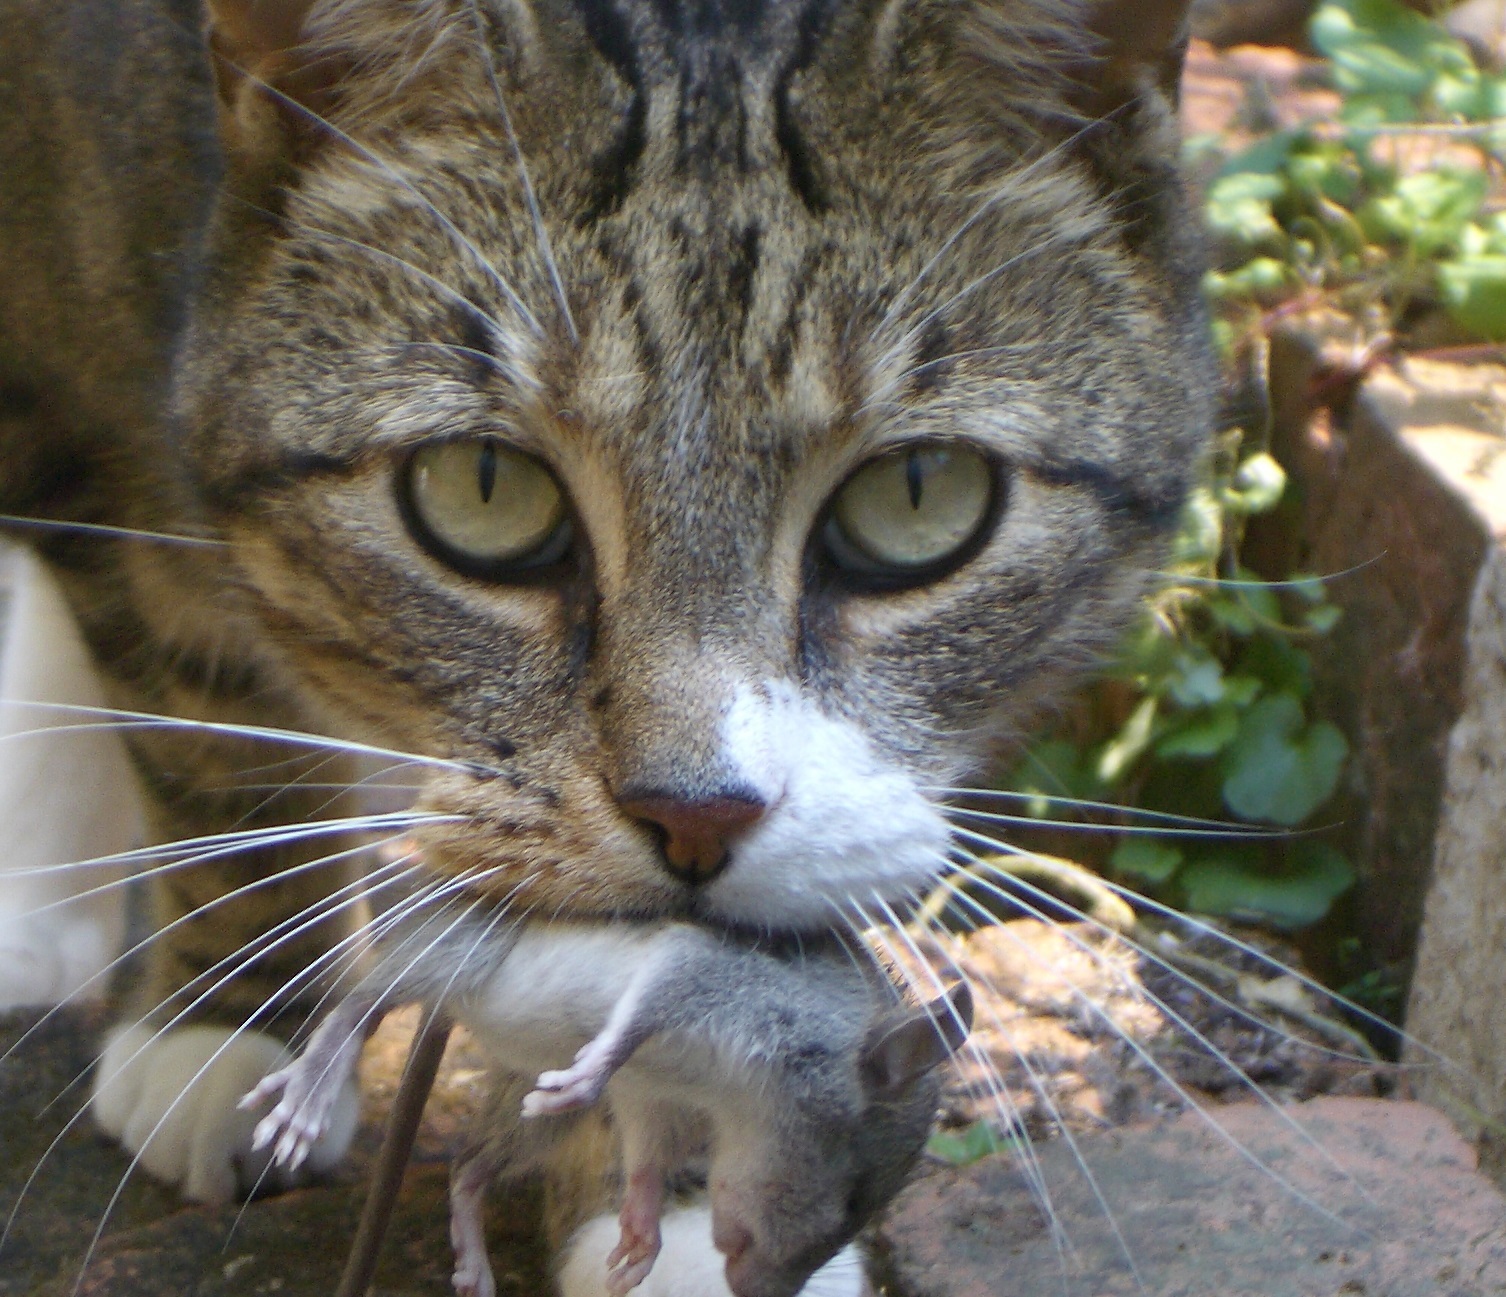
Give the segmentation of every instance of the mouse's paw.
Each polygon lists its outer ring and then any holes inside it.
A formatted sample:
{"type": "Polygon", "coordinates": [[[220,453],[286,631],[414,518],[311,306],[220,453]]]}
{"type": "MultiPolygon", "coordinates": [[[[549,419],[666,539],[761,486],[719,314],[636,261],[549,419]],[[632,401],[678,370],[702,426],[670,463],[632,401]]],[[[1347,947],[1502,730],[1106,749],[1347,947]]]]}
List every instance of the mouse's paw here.
{"type": "MultiPolygon", "coordinates": [[[[91,1104],[97,1123],[156,1177],[180,1186],[185,1196],[193,1201],[222,1202],[260,1186],[285,1188],[296,1182],[287,1168],[268,1167],[268,1158],[257,1151],[252,1137],[257,1118],[238,1107],[238,1099],[270,1072],[289,1064],[288,1053],[279,1041],[256,1032],[206,1026],[183,1027],[159,1033],[140,1023],[112,1031],[96,1070],[91,1104]]],[[[334,1089],[322,1136],[306,1151],[309,1168],[322,1171],[334,1165],[344,1154],[355,1131],[359,1104],[354,1082],[334,1089]]]]}
{"type": "Polygon", "coordinates": [[[495,1297],[496,1290],[494,1278],[485,1250],[473,1250],[457,1255],[455,1269],[451,1279],[458,1297],[495,1297]]]}
{"type": "Polygon", "coordinates": [[[251,1148],[258,1151],[270,1148],[273,1162],[295,1171],[308,1157],[317,1143],[326,1134],[339,1111],[347,1078],[343,1073],[336,1073],[327,1062],[322,1066],[305,1055],[266,1077],[240,1100],[240,1108],[253,1110],[275,1096],[277,1102],[254,1127],[251,1148]]]}
{"type": "Polygon", "coordinates": [[[535,1083],[535,1089],[524,1097],[522,1111],[525,1117],[559,1114],[590,1106],[599,1100],[610,1074],[593,1055],[582,1050],[575,1063],[568,1069],[546,1071],[540,1074],[535,1083]]]}

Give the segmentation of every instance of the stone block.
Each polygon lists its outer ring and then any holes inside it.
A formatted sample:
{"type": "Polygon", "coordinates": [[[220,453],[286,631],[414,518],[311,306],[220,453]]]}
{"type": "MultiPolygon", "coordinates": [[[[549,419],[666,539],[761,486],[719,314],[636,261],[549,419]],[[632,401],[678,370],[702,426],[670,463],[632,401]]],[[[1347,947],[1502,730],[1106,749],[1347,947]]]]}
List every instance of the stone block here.
{"type": "Polygon", "coordinates": [[[1184,1117],[1169,1125],[1136,1128],[1038,1147],[1027,1166],[1002,1153],[962,1169],[939,1171],[911,1187],[897,1203],[881,1237],[884,1290],[890,1297],[1020,1297],[1047,1292],[1065,1297],[1210,1297],[1479,1297],[1506,1293],[1506,1200],[1475,1168],[1474,1154],[1441,1113],[1416,1103],[1328,1098],[1290,1108],[1242,1104],[1184,1117]],[[1043,1192],[1049,1196],[1051,1218],[1042,1211],[1043,1192]]]}

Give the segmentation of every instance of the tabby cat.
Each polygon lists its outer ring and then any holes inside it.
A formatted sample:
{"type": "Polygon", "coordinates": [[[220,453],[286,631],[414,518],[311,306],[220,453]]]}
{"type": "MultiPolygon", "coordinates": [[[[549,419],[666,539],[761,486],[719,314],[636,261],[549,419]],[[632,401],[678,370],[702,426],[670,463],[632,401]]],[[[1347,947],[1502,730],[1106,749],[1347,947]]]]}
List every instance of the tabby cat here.
{"type": "MultiPolygon", "coordinates": [[[[950,861],[946,794],[1025,730],[1122,627],[1159,563],[1207,435],[1213,388],[1194,227],[1178,175],[1175,103],[1188,0],[206,0],[6,0],[0,22],[0,511],[65,525],[30,532],[62,583],[127,729],[162,843],[237,833],[153,880],[158,937],[104,1067],[167,1075],[185,1050],[215,1076],[181,1105],[213,1138],[156,1142],[147,1164],[197,1197],[224,1197],[247,1172],[227,1103],[263,1074],[345,954],[363,848],[330,804],[339,760],[374,747],[421,784],[414,813],[375,822],[418,839],[428,895],[519,915],[682,916],[713,925],[790,933],[865,920],[926,890],[950,861]]],[[[561,1233],[590,1211],[580,1168],[555,1177],[561,1233]]],[[[101,1105],[134,1148],[153,1124],[101,1105]]]]}

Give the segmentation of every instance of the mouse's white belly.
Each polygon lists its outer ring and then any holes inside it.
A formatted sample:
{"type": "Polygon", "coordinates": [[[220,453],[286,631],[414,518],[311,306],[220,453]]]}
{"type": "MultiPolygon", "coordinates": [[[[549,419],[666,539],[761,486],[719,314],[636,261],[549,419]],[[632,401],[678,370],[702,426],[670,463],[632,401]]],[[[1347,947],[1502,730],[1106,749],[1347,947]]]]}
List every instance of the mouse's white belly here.
{"type": "Polygon", "coordinates": [[[600,1032],[631,978],[651,954],[651,948],[666,936],[663,928],[622,928],[601,924],[535,923],[527,925],[497,970],[482,986],[459,999],[455,1006],[458,1019],[475,1035],[483,1049],[505,1068],[524,1074],[568,1066],[578,1049],[600,1032]]]}

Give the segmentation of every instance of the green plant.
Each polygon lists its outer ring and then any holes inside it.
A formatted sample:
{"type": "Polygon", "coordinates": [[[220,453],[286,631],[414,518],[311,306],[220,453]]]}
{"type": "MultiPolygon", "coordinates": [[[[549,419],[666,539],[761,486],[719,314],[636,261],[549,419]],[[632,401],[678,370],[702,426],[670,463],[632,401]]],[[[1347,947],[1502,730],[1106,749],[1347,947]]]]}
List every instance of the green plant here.
{"type": "MultiPolygon", "coordinates": [[[[1064,798],[1080,798],[1259,829],[1292,829],[1308,824],[1337,789],[1349,745],[1335,727],[1310,715],[1311,665],[1305,644],[1331,630],[1339,617],[1320,580],[1301,576],[1273,586],[1241,568],[1236,557],[1245,519],[1275,507],[1285,487],[1285,474],[1265,451],[1239,456],[1240,435],[1227,435],[1206,485],[1193,494],[1166,581],[1081,715],[1031,751],[1009,780],[1012,788],[1030,795],[1032,812],[1044,819],[1069,809],[1064,798]]],[[[1117,877],[1197,911],[1296,929],[1318,920],[1353,880],[1353,870],[1340,853],[1320,841],[1287,835],[1175,838],[1130,830],[1115,845],[1105,864],[1117,877]]]]}
{"type": "Polygon", "coordinates": [[[1506,75],[1480,68],[1466,45],[1397,0],[1328,0],[1317,9],[1309,28],[1313,44],[1327,59],[1343,104],[1337,120],[1276,132],[1223,163],[1207,189],[1206,216],[1220,252],[1220,267],[1208,276],[1208,293],[1220,310],[1219,340],[1231,350],[1271,305],[1304,292],[1323,297],[1397,334],[1436,307],[1468,336],[1506,341],[1506,214],[1496,210],[1489,174],[1506,156],[1506,75]]]}

